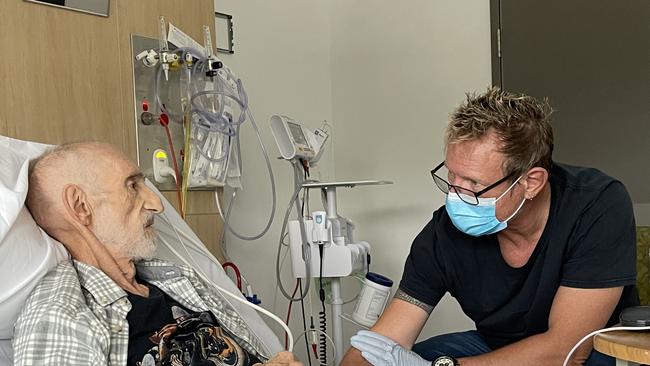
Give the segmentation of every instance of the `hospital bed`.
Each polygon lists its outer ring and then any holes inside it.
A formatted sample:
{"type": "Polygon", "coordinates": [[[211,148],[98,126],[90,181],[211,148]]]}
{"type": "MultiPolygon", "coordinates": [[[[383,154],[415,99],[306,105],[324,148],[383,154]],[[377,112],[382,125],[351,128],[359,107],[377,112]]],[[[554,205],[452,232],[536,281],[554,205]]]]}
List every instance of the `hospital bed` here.
{"type": "MultiPolygon", "coordinates": [[[[50,146],[42,144],[0,136],[0,280],[0,342],[0,366],[12,364],[13,354],[11,344],[14,324],[22,306],[31,291],[43,276],[58,263],[70,257],[64,247],[38,227],[24,205],[28,184],[27,176],[29,160],[38,156],[50,146]]],[[[165,210],[164,214],[157,217],[154,225],[156,229],[158,246],[156,257],[178,263],[189,263],[198,271],[202,272],[208,279],[229,292],[239,293],[237,287],[227,275],[216,260],[171,205],[151,183],[147,182],[148,186],[161,197],[165,210]]],[[[244,319],[266,348],[262,353],[271,356],[283,349],[277,337],[255,310],[224,295],[224,300],[244,319]]]]}

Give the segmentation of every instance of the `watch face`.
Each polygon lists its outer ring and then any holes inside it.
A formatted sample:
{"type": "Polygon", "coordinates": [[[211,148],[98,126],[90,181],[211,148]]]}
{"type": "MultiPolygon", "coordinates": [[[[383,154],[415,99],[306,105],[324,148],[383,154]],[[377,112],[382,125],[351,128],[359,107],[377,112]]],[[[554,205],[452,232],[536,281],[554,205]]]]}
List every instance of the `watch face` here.
{"type": "Polygon", "coordinates": [[[441,356],[443,357],[439,357],[435,360],[433,365],[436,366],[455,366],[456,364],[455,360],[453,358],[446,356],[441,356]]]}

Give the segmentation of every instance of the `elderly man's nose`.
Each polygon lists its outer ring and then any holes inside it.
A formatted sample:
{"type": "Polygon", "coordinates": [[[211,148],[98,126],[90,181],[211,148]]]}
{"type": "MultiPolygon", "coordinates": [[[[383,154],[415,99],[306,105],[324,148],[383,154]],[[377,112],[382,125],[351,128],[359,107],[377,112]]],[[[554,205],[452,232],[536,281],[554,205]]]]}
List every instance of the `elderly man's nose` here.
{"type": "Polygon", "coordinates": [[[164,210],[160,197],[151,190],[148,188],[146,188],[147,193],[146,191],[145,203],[144,208],[148,210],[152,211],[157,214],[163,212],[164,210]]]}

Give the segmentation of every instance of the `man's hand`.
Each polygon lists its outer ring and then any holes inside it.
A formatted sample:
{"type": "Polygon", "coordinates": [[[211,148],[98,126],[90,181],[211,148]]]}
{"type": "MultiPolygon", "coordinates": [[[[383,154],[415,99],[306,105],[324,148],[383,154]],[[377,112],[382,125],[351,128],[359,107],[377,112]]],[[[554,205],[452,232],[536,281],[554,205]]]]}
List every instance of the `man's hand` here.
{"type": "MultiPolygon", "coordinates": [[[[406,349],[410,349],[428,318],[428,312],[419,306],[399,298],[395,298],[391,302],[377,322],[371,329],[374,333],[381,334],[387,336],[406,349]]],[[[368,363],[363,357],[357,348],[351,347],[346,354],[340,366],[353,366],[368,365],[368,363]]]]}
{"type": "MultiPolygon", "coordinates": [[[[279,353],[267,362],[263,364],[265,365],[272,366],[303,366],[303,364],[295,359],[294,355],[290,352],[284,351],[279,353]]],[[[263,365],[259,363],[258,363],[253,366],[263,365]]]]}
{"type": "Polygon", "coordinates": [[[418,366],[430,366],[431,362],[425,360],[413,352],[407,350],[394,341],[389,338],[371,331],[360,330],[356,335],[351,338],[351,345],[359,350],[364,359],[375,366],[399,366],[403,365],[418,366]]]}

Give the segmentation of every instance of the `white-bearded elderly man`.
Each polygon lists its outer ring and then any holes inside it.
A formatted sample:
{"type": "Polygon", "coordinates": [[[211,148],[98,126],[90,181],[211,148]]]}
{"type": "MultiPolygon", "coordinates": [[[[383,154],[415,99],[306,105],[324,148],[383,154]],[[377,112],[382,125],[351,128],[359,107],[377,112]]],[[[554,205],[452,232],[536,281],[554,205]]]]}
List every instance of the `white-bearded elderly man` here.
{"type": "Polygon", "coordinates": [[[200,279],[192,269],[152,258],[155,248],[153,220],[164,209],[159,197],[145,185],[145,179],[138,167],[116,148],[108,144],[87,142],[63,145],[45,153],[31,164],[27,205],[35,220],[48,234],[62,243],[71,254],[73,260],[63,262],[45,276],[29,297],[15,325],[14,349],[16,365],[222,365],[245,366],[258,364],[302,366],[289,352],[282,352],[269,359],[262,354],[263,346],[244,320],[234,312],[218,293],[200,279]]]}

